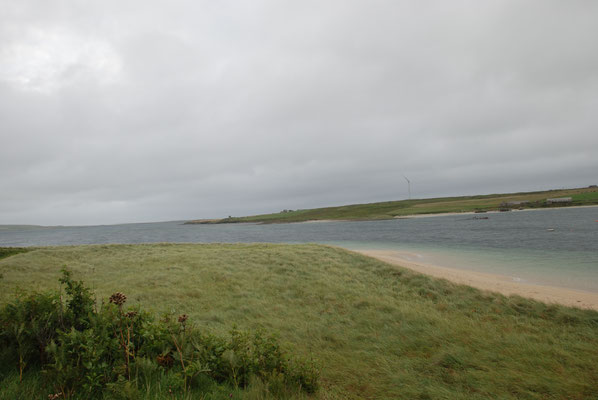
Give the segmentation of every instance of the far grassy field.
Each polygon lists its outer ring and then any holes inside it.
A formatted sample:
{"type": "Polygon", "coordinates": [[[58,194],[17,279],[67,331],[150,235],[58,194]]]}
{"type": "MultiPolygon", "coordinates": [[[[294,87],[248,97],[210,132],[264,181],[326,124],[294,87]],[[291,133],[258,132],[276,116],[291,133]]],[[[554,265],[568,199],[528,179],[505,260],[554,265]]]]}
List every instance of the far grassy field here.
{"type": "Polygon", "coordinates": [[[311,220],[367,220],[390,219],[403,216],[423,214],[482,211],[493,211],[501,209],[503,203],[523,201],[529,201],[525,204],[509,206],[515,208],[535,208],[550,207],[546,202],[546,198],[572,197],[572,202],[566,206],[598,205],[598,188],[579,188],[536,192],[471,196],[408,200],[361,204],[291,211],[260,215],[210,220],[194,220],[187,223],[230,223],[249,222],[272,223],[299,222],[311,220]]]}
{"type": "MultiPolygon", "coordinates": [[[[294,353],[319,359],[322,369],[322,387],[316,398],[328,399],[597,399],[598,377],[598,312],[545,304],[517,297],[506,297],[430,278],[345,250],[319,245],[229,244],[153,244],[149,245],[100,245],[38,248],[0,259],[0,306],[14,298],[16,292],[57,288],[61,267],[67,266],[103,299],[116,291],[124,292],[130,300],[158,312],[187,313],[191,322],[212,332],[226,332],[233,326],[279,332],[282,342],[294,353]]],[[[4,392],[0,381],[0,399],[4,392]]]]}

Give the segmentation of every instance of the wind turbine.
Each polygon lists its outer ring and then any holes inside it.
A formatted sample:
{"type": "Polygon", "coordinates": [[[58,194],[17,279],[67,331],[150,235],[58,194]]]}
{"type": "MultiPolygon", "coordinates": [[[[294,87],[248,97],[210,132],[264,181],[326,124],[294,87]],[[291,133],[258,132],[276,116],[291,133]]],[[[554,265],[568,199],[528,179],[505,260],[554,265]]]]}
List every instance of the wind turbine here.
{"type": "Polygon", "coordinates": [[[410,181],[407,177],[403,175],[404,179],[406,180],[408,184],[408,188],[409,200],[411,199],[411,185],[410,181]]]}

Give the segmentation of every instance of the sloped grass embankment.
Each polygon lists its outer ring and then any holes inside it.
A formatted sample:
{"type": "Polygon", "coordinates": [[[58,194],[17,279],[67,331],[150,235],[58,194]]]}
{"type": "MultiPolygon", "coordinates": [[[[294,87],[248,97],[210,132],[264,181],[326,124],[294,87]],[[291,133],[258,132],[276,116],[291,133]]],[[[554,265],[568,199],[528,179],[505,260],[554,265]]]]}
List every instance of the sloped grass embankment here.
{"type": "Polygon", "coordinates": [[[505,297],[431,278],[344,250],[320,245],[220,244],[154,244],[150,245],[104,245],[38,248],[0,260],[0,306],[11,300],[17,290],[27,291],[57,288],[61,268],[67,266],[103,299],[116,291],[124,292],[130,301],[156,313],[186,313],[199,328],[215,333],[228,332],[234,324],[243,329],[261,329],[279,332],[281,343],[293,353],[318,360],[321,367],[321,388],[315,397],[326,399],[364,398],[375,399],[488,399],[587,399],[598,394],[598,312],[545,304],[517,297],[505,297]]]}

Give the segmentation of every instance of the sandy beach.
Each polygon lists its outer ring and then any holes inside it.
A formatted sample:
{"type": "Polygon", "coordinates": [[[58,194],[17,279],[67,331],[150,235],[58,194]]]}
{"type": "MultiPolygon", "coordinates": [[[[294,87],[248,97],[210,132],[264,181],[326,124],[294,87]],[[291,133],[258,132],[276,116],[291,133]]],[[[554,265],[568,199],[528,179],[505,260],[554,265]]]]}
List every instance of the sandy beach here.
{"type": "Polygon", "coordinates": [[[405,267],[420,273],[448,280],[455,283],[468,285],[481,289],[500,293],[506,295],[518,295],[542,301],[548,303],[556,303],[564,305],[598,310],[598,293],[588,292],[556,287],[531,284],[513,281],[511,277],[495,274],[484,273],[445,267],[413,261],[413,255],[409,253],[390,250],[356,250],[356,252],[369,256],[394,265],[405,267]]]}

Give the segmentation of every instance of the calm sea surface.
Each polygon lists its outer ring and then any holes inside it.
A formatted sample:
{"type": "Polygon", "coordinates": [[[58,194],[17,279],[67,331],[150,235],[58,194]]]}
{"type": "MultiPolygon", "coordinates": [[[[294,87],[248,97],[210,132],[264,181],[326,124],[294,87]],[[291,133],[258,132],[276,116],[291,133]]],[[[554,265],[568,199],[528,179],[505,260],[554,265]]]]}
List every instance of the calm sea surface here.
{"type": "Polygon", "coordinates": [[[0,246],[33,246],[122,243],[181,242],[205,243],[212,242],[239,242],[320,243],[336,245],[351,249],[385,249],[407,251],[417,260],[444,266],[506,275],[517,281],[566,287],[598,292],[598,207],[587,207],[481,214],[489,219],[474,219],[474,215],[463,215],[361,222],[325,222],[265,225],[250,224],[200,225],[183,225],[181,221],[169,222],[75,227],[12,227],[0,226],[0,246]]]}

